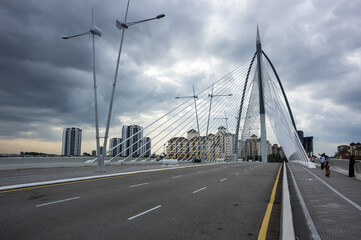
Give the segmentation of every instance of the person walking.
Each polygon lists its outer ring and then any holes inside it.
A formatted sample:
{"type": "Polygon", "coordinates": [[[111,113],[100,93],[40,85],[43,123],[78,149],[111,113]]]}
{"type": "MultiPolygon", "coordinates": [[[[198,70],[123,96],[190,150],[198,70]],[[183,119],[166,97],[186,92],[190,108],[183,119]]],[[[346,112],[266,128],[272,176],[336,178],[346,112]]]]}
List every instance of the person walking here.
{"type": "Polygon", "coordinates": [[[325,153],[321,154],[322,155],[318,154],[322,157],[320,159],[321,165],[321,170],[324,169],[326,159],[325,158],[325,153]]]}
{"type": "Polygon", "coordinates": [[[326,177],[329,177],[330,175],[330,165],[328,161],[326,159],[325,161],[325,173],[326,177]]]}
{"type": "Polygon", "coordinates": [[[354,155],[351,155],[349,162],[349,177],[355,177],[354,171],[354,167],[355,163],[354,155]]]}

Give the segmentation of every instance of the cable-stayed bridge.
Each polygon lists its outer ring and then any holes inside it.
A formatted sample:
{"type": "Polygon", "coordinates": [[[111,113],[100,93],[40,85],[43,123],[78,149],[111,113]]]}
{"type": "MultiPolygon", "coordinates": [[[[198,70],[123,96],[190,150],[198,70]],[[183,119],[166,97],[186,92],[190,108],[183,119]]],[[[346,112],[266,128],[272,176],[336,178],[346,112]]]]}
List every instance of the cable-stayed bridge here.
{"type": "Polygon", "coordinates": [[[267,140],[267,133],[271,131],[265,127],[270,126],[283,150],[285,157],[290,161],[294,161],[313,168],[314,164],[310,162],[298,137],[295,121],[283,87],[279,77],[271,61],[262,49],[260,37],[257,27],[256,51],[252,58],[244,62],[232,71],[206,88],[195,91],[195,85],[188,96],[176,96],[180,104],[169,112],[143,128],[134,126],[129,134],[120,142],[109,149],[108,153],[117,150],[112,159],[105,161],[108,163],[120,155],[127,158],[118,161],[125,161],[130,157],[143,158],[150,158],[152,153],[156,153],[167,159],[175,159],[185,161],[198,161],[203,162],[221,160],[237,161],[239,158],[244,160],[255,152],[251,149],[250,142],[251,136],[260,136],[260,153],[262,162],[268,162],[267,156],[271,153],[271,145],[267,140]],[[271,124],[266,124],[266,117],[269,122],[271,124]]]}
{"type": "MultiPolygon", "coordinates": [[[[122,163],[128,159],[150,159],[152,153],[156,153],[170,161],[183,161],[177,166],[166,166],[156,163],[113,165],[107,166],[107,173],[94,172],[94,168],[81,165],[67,168],[62,165],[46,168],[39,159],[20,159],[20,170],[0,170],[0,222],[1,226],[0,239],[197,239],[345,239],[359,239],[361,209],[359,181],[336,172],[337,168],[344,172],[346,162],[341,160],[330,160],[332,172],[329,178],[309,161],[296,133],[296,125],[285,93],[278,75],[269,58],[262,50],[258,30],[256,54],[225,76],[204,89],[191,92],[190,96],[178,96],[179,106],[145,127],[131,126],[127,131],[127,137],[107,151],[119,150],[116,155],[123,156],[122,163]],[[272,164],[238,162],[239,159],[246,159],[252,149],[249,144],[254,136],[259,135],[261,162],[268,162],[269,146],[266,139],[271,127],[290,163],[282,165],[278,163],[272,164]],[[36,160],[35,169],[22,169],[22,164],[36,160]],[[193,164],[194,159],[208,164],[193,164]],[[227,164],[223,160],[234,161],[227,164]],[[266,118],[270,124],[266,126],[266,118]],[[218,160],[222,163],[212,163],[218,160]]],[[[17,160],[11,159],[0,159],[0,168],[17,160]]],[[[118,158],[110,158],[106,163],[113,163],[118,158]]],[[[358,178],[361,173],[356,171],[358,178]]]]}

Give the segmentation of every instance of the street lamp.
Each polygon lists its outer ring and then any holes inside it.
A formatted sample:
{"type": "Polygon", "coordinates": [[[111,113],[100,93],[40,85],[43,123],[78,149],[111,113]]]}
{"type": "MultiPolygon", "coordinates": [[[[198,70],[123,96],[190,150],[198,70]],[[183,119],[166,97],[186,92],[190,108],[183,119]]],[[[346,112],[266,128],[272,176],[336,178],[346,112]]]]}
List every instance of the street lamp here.
{"type": "Polygon", "coordinates": [[[92,34],[93,52],[93,71],[94,91],[94,96],[95,116],[96,137],[97,159],[98,165],[98,169],[99,171],[100,157],[100,153],[99,132],[98,114],[97,93],[96,75],[95,64],[95,50],[94,35],[101,37],[101,29],[95,26],[94,23],[94,14],[92,9],[92,28],[88,31],[83,33],[70,36],[63,36],[62,39],[69,39],[85,35],[92,34]]]}
{"type": "Polygon", "coordinates": [[[206,148],[208,148],[208,136],[209,124],[211,111],[212,101],[213,97],[230,96],[232,96],[232,94],[218,95],[214,95],[213,92],[214,84],[212,84],[212,87],[211,94],[208,94],[208,97],[210,97],[210,103],[209,112],[207,124],[206,135],[206,148]]]}
{"type": "Polygon", "coordinates": [[[198,116],[197,109],[196,99],[198,99],[198,96],[195,95],[195,92],[194,85],[192,85],[193,87],[193,96],[178,97],[174,97],[177,99],[184,98],[193,98],[194,100],[195,109],[196,117],[198,132],[198,141],[199,147],[201,158],[201,163],[205,163],[204,162],[202,151],[200,135],[201,134],[200,131],[198,116]]]}
{"type": "Polygon", "coordinates": [[[106,153],[107,142],[109,131],[111,115],[114,97],[119,66],[119,62],[121,54],[124,36],[125,31],[129,26],[144,22],[162,18],[166,16],[163,14],[157,15],[156,17],[142,20],[138,21],[132,22],[127,23],[127,18],[130,0],[128,0],[125,17],[124,22],[120,22],[116,19],[116,27],[120,30],[122,30],[122,34],[120,44],[117,62],[112,92],[111,99],[109,107],[107,122],[104,139],[103,148],[103,152],[101,160],[100,166],[97,171],[104,171],[104,161],[106,153]]]}
{"type": "MultiPolygon", "coordinates": [[[[226,115],[226,112],[224,112],[225,117],[223,118],[212,118],[215,119],[224,119],[226,122],[226,127],[227,131],[226,129],[226,133],[228,136],[228,143],[230,147],[230,139],[228,125],[228,119],[226,115]]],[[[224,154],[226,157],[226,152],[225,154],[226,150],[224,146],[224,154]]],[[[225,157],[224,158],[225,160],[225,157]]]]}

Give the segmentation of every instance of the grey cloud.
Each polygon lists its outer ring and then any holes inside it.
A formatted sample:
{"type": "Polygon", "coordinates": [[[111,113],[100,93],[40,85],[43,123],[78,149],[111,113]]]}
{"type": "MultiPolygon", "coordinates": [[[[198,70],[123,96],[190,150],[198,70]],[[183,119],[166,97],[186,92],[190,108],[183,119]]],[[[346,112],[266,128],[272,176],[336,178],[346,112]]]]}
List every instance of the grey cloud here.
{"type": "MultiPolygon", "coordinates": [[[[145,111],[156,108],[169,109],[178,102],[174,100],[174,95],[189,95],[192,83],[200,91],[253,55],[255,48],[256,23],[260,26],[263,49],[273,62],[287,91],[292,91],[297,88],[308,89],[310,96],[319,99],[320,105],[314,106],[317,113],[322,106],[322,100],[327,99],[337,106],[345,107],[359,116],[360,102],[359,72],[360,66],[345,60],[346,56],[360,50],[361,21],[357,10],[361,8],[360,3],[353,1],[321,1],[313,2],[295,1],[242,1],[149,1],[131,0],[128,20],[133,21],[165,13],[167,18],[133,26],[126,30],[122,55],[119,70],[112,122],[113,126],[119,123],[114,119],[126,113],[145,111]],[[178,61],[195,62],[198,58],[205,62],[213,58],[218,61],[208,63],[211,70],[190,71],[180,74],[173,71],[178,61]],[[177,84],[157,81],[156,77],[147,75],[145,70],[151,67],[161,68],[166,76],[176,80],[177,84]]],[[[102,38],[96,37],[97,76],[100,123],[104,127],[109,103],[121,33],[115,26],[115,20],[124,20],[126,1],[44,1],[1,1],[0,6],[0,30],[2,34],[0,41],[0,108],[1,114],[0,139],[25,137],[27,132],[37,132],[35,138],[53,141],[59,133],[47,133],[41,129],[47,126],[77,126],[86,128],[94,126],[91,36],[63,41],[60,36],[88,31],[91,24],[91,9],[94,8],[95,24],[103,30],[102,38]]],[[[323,123],[323,132],[317,132],[318,120],[309,132],[319,134],[320,138],[330,139],[327,134],[328,129],[342,140],[354,139],[358,125],[343,124],[336,111],[331,122],[323,123]]],[[[294,103],[295,108],[301,103],[294,103]]]]}

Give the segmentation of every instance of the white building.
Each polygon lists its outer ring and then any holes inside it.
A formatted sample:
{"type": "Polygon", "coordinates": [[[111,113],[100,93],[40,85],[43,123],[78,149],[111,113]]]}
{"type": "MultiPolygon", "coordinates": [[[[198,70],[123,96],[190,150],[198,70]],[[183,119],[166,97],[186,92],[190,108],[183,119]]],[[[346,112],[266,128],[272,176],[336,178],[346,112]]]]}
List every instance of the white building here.
{"type": "Polygon", "coordinates": [[[62,155],[67,156],[80,156],[81,154],[81,146],[82,130],[79,128],[72,127],[74,128],[64,128],[63,132],[62,147],[62,155]]]}
{"type": "Polygon", "coordinates": [[[116,146],[117,146],[117,147],[110,151],[110,155],[113,156],[119,156],[122,150],[122,143],[121,145],[122,139],[120,138],[112,138],[109,140],[109,144],[110,148],[111,149],[116,146]]]}
{"type": "Polygon", "coordinates": [[[123,126],[122,129],[122,137],[123,141],[122,154],[120,154],[124,157],[132,156],[133,157],[140,157],[138,156],[149,157],[151,154],[151,139],[148,137],[143,137],[143,128],[140,126],[136,125],[133,125],[129,126],[123,126]]]}

